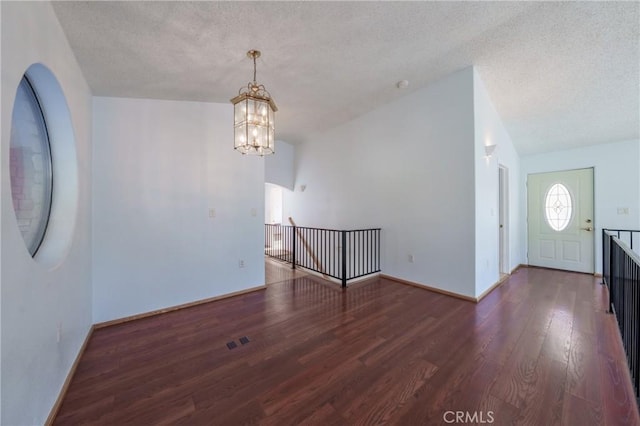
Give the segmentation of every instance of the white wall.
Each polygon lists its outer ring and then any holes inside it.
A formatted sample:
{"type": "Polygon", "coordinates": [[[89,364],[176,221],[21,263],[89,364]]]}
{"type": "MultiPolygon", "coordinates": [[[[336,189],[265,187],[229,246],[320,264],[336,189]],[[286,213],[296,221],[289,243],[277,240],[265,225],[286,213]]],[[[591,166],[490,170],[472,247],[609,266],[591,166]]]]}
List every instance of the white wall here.
{"type": "Polygon", "coordinates": [[[283,216],[283,193],[284,189],[280,186],[266,183],[265,186],[265,224],[278,224],[289,223],[283,216]]]}
{"type": "Polygon", "coordinates": [[[440,80],[424,88],[324,133],[315,135],[296,147],[296,190],[285,194],[285,216],[292,216],[299,225],[338,228],[382,227],[382,271],[390,275],[469,296],[475,296],[475,260],[474,221],[475,217],[473,101],[473,70],[468,68],[440,80]],[[414,254],[415,263],[408,262],[408,254],[414,254]],[[299,185],[306,185],[306,191],[300,192],[299,185]]]}
{"type": "Polygon", "coordinates": [[[508,169],[509,189],[509,219],[507,228],[509,232],[509,270],[513,269],[523,262],[520,238],[519,177],[520,160],[511,140],[494,106],[478,72],[474,69],[475,163],[475,197],[476,201],[475,220],[475,238],[476,296],[480,295],[499,280],[499,175],[498,166],[502,165],[508,169]],[[488,144],[497,146],[491,157],[487,158],[485,148],[488,144]]]}
{"type": "Polygon", "coordinates": [[[2,2],[0,6],[2,55],[1,80],[1,208],[1,372],[2,404],[1,423],[8,425],[27,425],[42,424],[48,415],[91,324],[91,94],[49,2],[2,2]],[[77,209],[68,246],[54,267],[33,260],[27,251],[17,226],[11,198],[9,166],[9,151],[12,111],[16,89],[25,71],[33,63],[42,63],[52,71],[65,94],[75,134],[78,184],[77,193],[77,209]],[[57,343],[58,326],[62,326],[61,341],[57,343]]]}
{"type": "Polygon", "coordinates": [[[264,230],[264,161],[261,157],[243,156],[233,149],[232,128],[232,105],[223,104],[95,97],[94,116],[93,247],[94,321],[99,322],[146,312],[258,286],[264,285],[264,230]],[[215,209],[215,217],[209,217],[211,209],[215,209]],[[246,266],[239,268],[241,258],[246,266]]]}
{"type": "Polygon", "coordinates": [[[275,155],[270,155],[265,157],[265,182],[268,183],[278,185],[290,190],[294,190],[294,160],[295,150],[294,146],[280,140],[276,140],[275,149],[275,155]]]}
{"type": "MultiPolygon", "coordinates": [[[[5,135],[2,131],[4,120],[2,113],[2,104],[4,101],[2,97],[3,89],[3,84],[0,84],[0,173],[3,179],[5,176],[5,171],[6,167],[4,162],[6,158],[4,151],[1,147],[2,143],[1,142],[5,135]]],[[[2,307],[1,299],[2,291],[2,245],[0,242],[0,359],[1,361],[2,347],[1,331],[2,325],[2,307]]],[[[2,393],[2,366],[0,360],[0,425],[2,422],[2,408],[3,404],[2,393]]],[[[4,196],[3,191],[6,191],[0,188],[0,209],[0,237],[1,235],[4,202],[1,200],[4,196]]],[[[2,59],[2,49],[0,46],[0,70],[4,70],[2,59]]],[[[2,27],[2,6],[0,2],[0,32],[2,27]]],[[[0,76],[0,81],[4,81],[1,74],[0,76]]],[[[0,184],[3,189],[6,184],[0,184]]],[[[2,37],[0,33],[0,43],[1,44],[2,37]]]]}
{"type": "Polygon", "coordinates": [[[594,221],[595,231],[596,273],[602,273],[602,243],[601,232],[602,228],[634,229],[640,229],[640,170],[639,166],[640,152],[640,140],[631,140],[582,148],[522,157],[521,162],[522,169],[521,184],[522,236],[523,245],[526,251],[527,241],[526,236],[527,228],[525,219],[527,202],[526,197],[526,182],[527,174],[594,167],[594,194],[595,214],[594,221]],[[620,215],[617,210],[622,207],[628,207],[630,215],[620,215]]]}

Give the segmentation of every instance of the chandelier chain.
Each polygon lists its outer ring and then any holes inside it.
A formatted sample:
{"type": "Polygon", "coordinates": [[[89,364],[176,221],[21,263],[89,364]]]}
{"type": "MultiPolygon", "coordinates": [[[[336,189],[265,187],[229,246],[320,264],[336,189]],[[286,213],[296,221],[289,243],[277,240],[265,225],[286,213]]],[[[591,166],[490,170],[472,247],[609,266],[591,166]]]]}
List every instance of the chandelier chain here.
{"type": "Polygon", "coordinates": [[[256,84],[256,57],[254,54],[253,59],[254,70],[253,77],[253,83],[256,84]]]}

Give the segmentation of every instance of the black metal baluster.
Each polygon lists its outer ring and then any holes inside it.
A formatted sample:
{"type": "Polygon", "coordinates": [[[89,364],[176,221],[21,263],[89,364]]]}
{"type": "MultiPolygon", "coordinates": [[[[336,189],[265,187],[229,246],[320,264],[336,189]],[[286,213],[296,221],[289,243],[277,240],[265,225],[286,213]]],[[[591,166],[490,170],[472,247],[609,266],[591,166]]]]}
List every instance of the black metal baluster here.
{"type": "Polygon", "coordinates": [[[312,257],[313,249],[313,230],[314,229],[310,228],[307,233],[308,234],[307,243],[308,245],[311,249],[311,251],[307,253],[307,264],[310,270],[315,270],[313,261],[312,257]]]}
{"type": "Polygon", "coordinates": [[[360,260],[360,268],[358,276],[364,274],[364,234],[362,231],[358,231],[358,241],[360,248],[360,252],[358,253],[358,257],[360,260]]]}
{"type": "Polygon", "coordinates": [[[373,245],[373,240],[374,230],[368,230],[367,235],[367,257],[366,261],[367,265],[367,273],[370,274],[374,272],[373,261],[372,263],[373,245]]]}
{"type": "Polygon", "coordinates": [[[347,238],[346,231],[342,231],[342,273],[341,277],[342,285],[343,288],[346,288],[347,276],[346,250],[346,246],[347,238]]]}
{"type": "Polygon", "coordinates": [[[349,254],[351,259],[350,260],[350,264],[351,266],[348,277],[350,279],[356,276],[357,272],[358,265],[357,258],[357,249],[358,251],[357,242],[357,232],[352,230],[351,234],[351,238],[349,254]]]}
{"type": "Polygon", "coordinates": [[[612,235],[607,234],[608,258],[608,270],[607,283],[609,287],[609,313],[613,313],[614,303],[616,301],[616,297],[618,293],[618,289],[616,285],[614,285],[613,268],[614,253],[613,252],[613,240],[612,235]]]}
{"type": "Polygon", "coordinates": [[[296,269],[297,257],[296,250],[297,252],[297,231],[296,226],[292,226],[291,229],[291,233],[292,255],[292,269],[296,269]]]}
{"type": "Polygon", "coordinates": [[[338,271],[339,265],[337,260],[338,248],[338,242],[339,232],[334,230],[333,235],[333,239],[334,239],[332,247],[333,259],[333,270],[334,276],[338,277],[338,271]]]}
{"type": "Polygon", "coordinates": [[[634,319],[636,332],[635,337],[635,363],[636,367],[635,382],[636,399],[640,394],[640,289],[637,288],[640,284],[640,265],[634,263],[632,280],[636,293],[634,298],[635,306],[633,312],[635,317],[634,319]]]}
{"type": "Polygon", "coordinates": [[[380,259],[381,254],[380,250],[381,250],[380,244],[381,238],[381,230],[378,230],[377,233],[377,264],[376,268],[379,272],[381,270],[380,259]]]}
{"type": "Polygon", "coordinates": [[[335,251],[334,247],[335,247],[334,242],[335,238],[334,235],[334,231],[330,231],[329,238],[330,251],[329,252],[329,267],[330,275],[335,277],[334,263],[335,265],[334,261],[335,257],[334,258],[335,251]]]}

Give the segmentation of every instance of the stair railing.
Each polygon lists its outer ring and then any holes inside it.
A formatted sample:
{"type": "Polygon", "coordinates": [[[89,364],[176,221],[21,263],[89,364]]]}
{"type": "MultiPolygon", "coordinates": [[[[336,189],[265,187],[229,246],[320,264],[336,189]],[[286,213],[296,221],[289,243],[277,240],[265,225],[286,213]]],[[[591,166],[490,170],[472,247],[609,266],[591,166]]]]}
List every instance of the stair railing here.
{"type": "Polygon", "coordinates": [[[346,287],[348,281],[380,272],[381,248],[381,228],[375,228],[351,230],[339,230],[298,226],[293,219],[289,218],[291,226],[265,224],[265,251],[266,255],[291,264],[293,269],[300,267],[316,272],[327,278],[332,278],[340,281],[342,287],[346,287]]]}

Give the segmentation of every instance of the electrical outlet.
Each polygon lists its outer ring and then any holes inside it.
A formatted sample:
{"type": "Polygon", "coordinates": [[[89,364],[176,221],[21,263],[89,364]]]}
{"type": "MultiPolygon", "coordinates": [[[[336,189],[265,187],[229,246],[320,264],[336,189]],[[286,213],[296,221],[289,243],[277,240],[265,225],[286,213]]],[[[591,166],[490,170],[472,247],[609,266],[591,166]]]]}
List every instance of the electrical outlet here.
{"type": "Polygon", "coordinates": [[[216,216],[216,212],[215,208],[210,208],[209,211],[209,218],[215,218],[216,216]]]}
{"type": "Polygon", "coordinates": [[[629,215],[629,208],[627,207],[618,207],[617,210],[617,214],[620,215],[629,215]]]}
{"type": "Polygon", "coordinates": [[[244,260],[239,260],[239,264],[238,262],[239,268],[244,268],[245,266],[244,260]]]}
{"type": "Polygon", "coordinates": [[[62,323],[60,322],[58,322],[56,332],[56,342],[59,343],[60,343],[62,336],[62,323]]]}
{"type": "Polygon", "coordinates": [[[250,213],[252,217],[256,217],[257,215],[257,209],[255,208],[251,208],[251,209],[250,213]]]}
{"type": "Polygon", "coordinates": [[[408,257],[408,262],[410,263],[414,263],[414,256],[413,254],[409,254],[408,257]]]}

